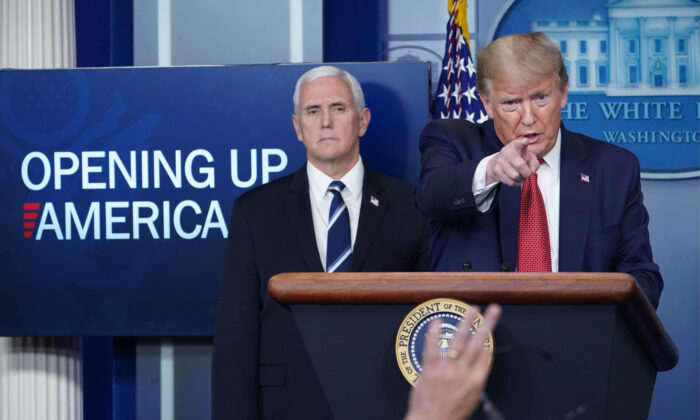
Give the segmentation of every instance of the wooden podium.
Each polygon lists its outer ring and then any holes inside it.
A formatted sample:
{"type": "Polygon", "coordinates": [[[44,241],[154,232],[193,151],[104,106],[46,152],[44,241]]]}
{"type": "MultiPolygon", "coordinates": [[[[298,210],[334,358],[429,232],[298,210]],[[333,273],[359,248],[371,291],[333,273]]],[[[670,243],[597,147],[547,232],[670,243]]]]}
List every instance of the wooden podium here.
{"type": "MultiPolygon", "coordinates": [[[[489,397],[506,419],[642,419],[647,417],[657,372],[671,369],[678,361],[678,351],[650,304],[630,275],[616,273],[287,273],[274,276],[267,285],[270,295],[284,305],[288,305],[296,321],[327,399],[336,419],[400,419],[405,412],[410,385],[402,376],[395,359],[395,338],[402,320],[415,305],[433,298],[446,297],[460,299],[470,304],[500,303],[503,307],[503,316],[494,334],[495,360],[487,391],[489,397]]],[[[472,418],[485,418],[478,410],[472,418]]]]}

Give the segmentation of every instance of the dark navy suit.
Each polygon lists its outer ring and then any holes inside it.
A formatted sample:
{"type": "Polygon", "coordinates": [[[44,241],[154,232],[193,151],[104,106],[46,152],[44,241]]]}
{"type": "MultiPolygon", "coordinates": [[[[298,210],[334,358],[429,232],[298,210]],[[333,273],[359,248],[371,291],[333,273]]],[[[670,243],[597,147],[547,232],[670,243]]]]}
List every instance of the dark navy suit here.
{"type": "MultiPolygon", "coordinates": [[[[249,191],[236,200],[231,218],[218,302],[212,376],[213,419],[332,419],[331,413],[296,325],[289,311],[272,299],[267,292],[267,282],[271,276],[284,272],[323,272],[314,232],[306,167],[295,173],[249,191]]],[[[414,205],[414,187],[374,171],[365,166],[360,216],[349,271],[426,271],[428,264],[428,224],[414,205]],[[378,200],[377,206],[370,203],[370,195],[378,200]]]]}
{"type": "MultiPolygon", "coordinates": [[[[631,274],[637,281],[654,307],[658,305],[663,283],[658,267],[653,261],[648,232],[648,214],[643,204],[638,159],[630,151],[566,130],[562,124],[561,136],[559,251],[559,272],[623,272],[631,274]]],[[[487,213],[481,213],[476,209],[472,189],[472,181],[476,167],[481,159],[500,150],[503,145],[496,136],[492,120],[478,126],[462,120],[433,120],[424,128],[419,143],[422,156],[422,168],[416,199],[418,207],[431,221],[431,269],[437,271],[459,271],[467,259],[472,265],[472,271],[498,271],[504,263],[514,268],[517,258],[517,244],[520,198],[520,187],[498,186],[497,195],[487,213]]]]}

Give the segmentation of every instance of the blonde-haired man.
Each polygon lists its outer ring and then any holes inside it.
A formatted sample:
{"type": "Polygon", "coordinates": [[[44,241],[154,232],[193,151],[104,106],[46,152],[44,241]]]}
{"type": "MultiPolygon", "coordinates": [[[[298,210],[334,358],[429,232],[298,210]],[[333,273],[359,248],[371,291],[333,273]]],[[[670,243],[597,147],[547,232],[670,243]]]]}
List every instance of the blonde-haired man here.
{"type": "Polygon", "coordinates": [[[480,95],[490,120],[480,126],[459,120],[438,120],[428,123],[421,136],[422,169],[416,199],[419,209],[431,220],[431,269],[438,271],[460,271],[467,261],[474,271],[550,271],[627,272],[635,278],[653,306],[657,307],[663,283],[658,267],[653,261],[648,230],[648,215],[643,203],[638,159],[627,150],[567,130],[561,122],[561,112],[568,100],[568,78],[559,49],[542,33],[507,35],[494,41],[478,54],[477,78],[480,95]]]}

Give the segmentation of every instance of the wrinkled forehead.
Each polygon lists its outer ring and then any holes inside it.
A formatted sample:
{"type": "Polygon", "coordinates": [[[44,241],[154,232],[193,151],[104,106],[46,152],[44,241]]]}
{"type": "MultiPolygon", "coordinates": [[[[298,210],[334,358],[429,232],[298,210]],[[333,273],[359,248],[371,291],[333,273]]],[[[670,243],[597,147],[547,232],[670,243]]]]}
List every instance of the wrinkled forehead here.
{"type": "Polygon", "coordinates": [[[500,72],[494,78],[487,80],[486,84],[490,94],[495,90],[503,91],[520,90],[526,89],[529,90],[559,88],[558,78],[556,73],[533,74],[532,72],[520,71],[517,69],[508,69],[500,72]]]}
{"type": "Polygon", "coordinates": [[[304,102],[312,98],[316,100],[323,98],[331,98],[342,99],[349,102],[354,105],[352,90],[350,84],[342,76],[327,76],[304,82],[300,88],[300,102],[304,102]]]}

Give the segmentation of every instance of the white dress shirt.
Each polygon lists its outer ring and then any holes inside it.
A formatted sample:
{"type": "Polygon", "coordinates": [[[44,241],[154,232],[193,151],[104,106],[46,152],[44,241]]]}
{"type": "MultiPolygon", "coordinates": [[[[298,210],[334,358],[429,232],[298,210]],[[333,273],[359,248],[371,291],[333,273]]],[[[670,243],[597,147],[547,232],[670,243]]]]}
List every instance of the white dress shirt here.
{"type": "MultiPolygon", "coordinates": [[[[330,184],[334,180],[326,175],[307,161],[307,174],[309,182],[309,191],[311,208],[316,241],[322,265],[326,270],[327,239],[328,233],[328,219],[333,193],[327,190],[330,184]]],[[[341,194],[348,210],[351,233],[351,246],[354,247],[358,224],[361,204],[364,173],[364,167],[361,158],[340,180],[345,186],[341,194]]]]}
{"type": "MultiPolygon", "coordinates": [[[[538,179],[538,185],[542,194],[546,212],[549,235],[552,267],[552,272],[558,272],[560,189],[561,136],[561,129],[559,131],[555,145],[543,158],[544,162],[539,167],[537,171],[538,179]]],[[[476,169],[472,184],[472,188],[477,209],[484,214],[490,208],[495,196],[495,189],[499,182],[495,182],[487,186],[485,184],[487,163],[497,154],[493,154],[482,159],[476,169]]]]}

